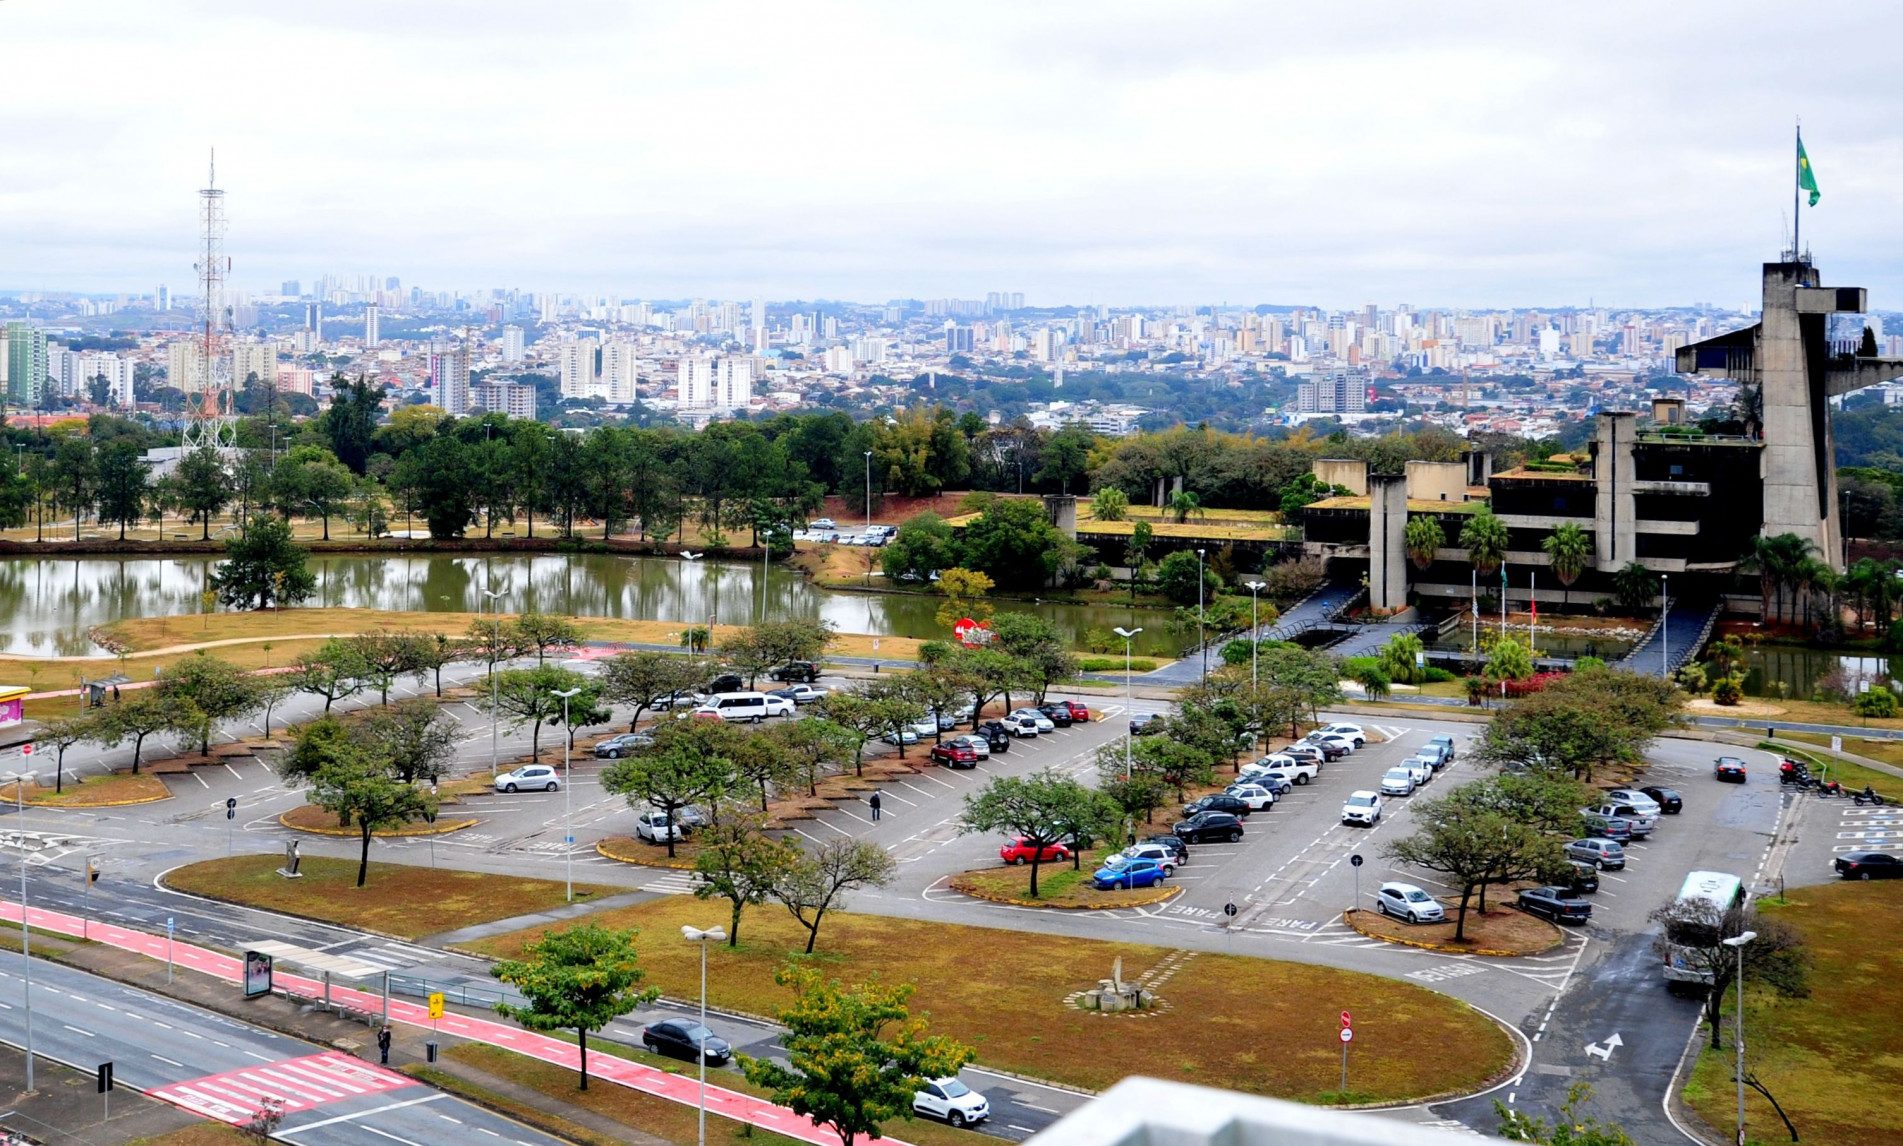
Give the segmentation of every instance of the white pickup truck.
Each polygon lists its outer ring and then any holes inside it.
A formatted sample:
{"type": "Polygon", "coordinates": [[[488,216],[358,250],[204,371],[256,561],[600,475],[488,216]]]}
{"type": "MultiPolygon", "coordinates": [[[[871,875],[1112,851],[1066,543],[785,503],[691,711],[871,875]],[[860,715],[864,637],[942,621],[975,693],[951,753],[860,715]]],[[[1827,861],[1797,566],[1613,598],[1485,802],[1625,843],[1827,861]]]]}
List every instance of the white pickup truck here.
{"type": "Polygon", "coordinates": [[[1279,753],[1275,753],[1244,767],[1241,779],[1246,779],[1252,773],[1259,775],[1272,771],[1281,771],[1293,784],[1304,785],[1319,776],[1320,766],[1313,761],[1279,753]]]}

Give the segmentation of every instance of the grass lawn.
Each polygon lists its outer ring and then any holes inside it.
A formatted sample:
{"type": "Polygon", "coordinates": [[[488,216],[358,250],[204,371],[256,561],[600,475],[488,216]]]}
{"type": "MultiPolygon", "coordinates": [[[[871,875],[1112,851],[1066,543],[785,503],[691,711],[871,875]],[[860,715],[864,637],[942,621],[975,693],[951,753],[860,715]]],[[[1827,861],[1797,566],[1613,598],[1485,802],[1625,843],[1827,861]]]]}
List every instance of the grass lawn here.
{"type": "MultiPolygon", "coordinates": [[[[284,860],[279,853],[210,860],[182,867],[167,875],[167,885],[179,890],[335,923],[348,924],[410,939],[559,906],[566,902],[563,882],[372,862],[365,888],[355,888],[357,863],[350,860],[313,856],[304,857],[299,868],[304,878],[290,881],[274,873],[284,860]]],[[[618,893],[620,888],[577,883],[576,897],[618,893]]]]}
{"type": "MultiPolygon", "coordinates": [[[[170,797],[171,791],[159,777],[143,773],[136,775],[127,772],[66,782],[63,793],[56,794],[54,787],[35,784],[28,785],[25,800],[30,805],[75,808],[107,806],[138,801],[153,801],[170,797]]],[[[14,785],[0,786],[0,803],[15,803],[19,797],[14,785]]]]}
{"type": "MultiPolygon", "coordinates": [[[[1126,978],[1135,979],[1173,954],[1168,948],[840,912],[827,915],[814,960],[841,981],[915,982],[914,1012],[929,1012],[933,1029],[974,1045],[982,1063],[1096,1090],[1138,1073],[1308,1101],[1327,1101],[1339,1086],[1338,1011],[1352,1004],[1371,1017],[1357,1032],[1356,1096],[1391,1101],[1475,1086],[1501,1073],[1513,1059],[1513,1045],[1504,1031],[1465,1004],[1409,983],[1321,966],[1208,954],[1188,956],[1158,992],[1171,1009],[1135,1020],[1088,1014],[1065,1005],[1066,995],[1095,985],[1121,956],[1126,978]]],[[[738,950],[720,946],[708,950],[710,1001],[742,1011],[772,1014],[790,999],[772,974],[803,946],[804,934],[776,904],[746,910],[738,950]]],[[[725,924],[727,904],[670,896],[590,917],[602,924],[643,930],[642,959],[652,984],[677,997],[693,997],[700,987],[698,953],[677,938],[679,926],[725,924]]],[[[489,955],[512,956],[541,933],[535,929],[483,941],[475,946],[489,955]]]]}
{"type": "Polygon", "coordinates": [[[234,1127],[220,1122],[207,1121],[163,1134],[141,1138],[127,1142],[123,1146],[237,1146],[250,1141],[234,1127]]]}
{"type": "Polygon", "coordinates": [[[1130,890],[1098,891],[1092,883],[1092,874],[1101,865],[1102,849],[1093,849],[1082,854],[1080,868],[1075,870],[1070,862],[1041,864],[1038,871],[1039,896],[1033,902],[1029,889],[1032,867],[999,865],[961,873],[951,878],[950,886],[955,890],[985,898],[998,898],[1040,903],[1059,908],[1103,908],[1147,905],[1167,899],[1178,889],[1168,883],[1130,890]]]}
{"type": "Polygon", "coordinates": [[[1436,924],[1411,924],[1368,910],[1353,912],[1349,924],[1362,933],[1384,938],[1430,943],[1458,949],[1481,949],[1527,955],[1542,953],[1559,945],[1565,938],[1560,928],[1553,924],[1496,903],[1502,896],[1511,897],[1506,889],[1492,888],[1488,911],[1483,917],[1476,904],[1469,908],[1463,941],[1454,940],[1458,901],[1443,902],[1448,922],[1436,924]]]}
{"type": "MultiPolygon", "coordinates": [[[[339,825],[337,814],[307,803],[282,814],[279,819],[284,826],[319,834],[334,835],[342,833],[353,839],[359,838],[356,828],[339,825]]],[[[473,817],[441,817],[433,824],[419,820],[388,829],[373,831],[373,838],[424,836],[444,833],[479,822],[473,817]]]]}
{"type": "MultiPolygon", "coordinates": [[[[1788,905],[1761,901],[1760,909],[1777,915],[1801,930],[1813,957],[1810,997],[1786,1000],[1767,992],[1746,991],[1747,1062],[1784,1107],[1806,1143],[1874,1144],[1903,1142],[1903,1106],[1893,1099],[1903,1092],[1903,1041],[1895,1020],[1903,1005],[1903,981],[1898,978],[1895,953],[1903,944],[1903,882],[1838,883],[1790,889],[1788,905]]],[[[1704,1050],[1684,1091],[1686,1103],[1728,1139],[1736,1119],[1730,1027],[1726,1028],[1723,1051],[1704,1050]]],[[[1752,1142],[1786,1142],[1789,1136],[1769,1103],[1754,1091],[1746,1090],[1747,1126],[1752,1142]]]]}

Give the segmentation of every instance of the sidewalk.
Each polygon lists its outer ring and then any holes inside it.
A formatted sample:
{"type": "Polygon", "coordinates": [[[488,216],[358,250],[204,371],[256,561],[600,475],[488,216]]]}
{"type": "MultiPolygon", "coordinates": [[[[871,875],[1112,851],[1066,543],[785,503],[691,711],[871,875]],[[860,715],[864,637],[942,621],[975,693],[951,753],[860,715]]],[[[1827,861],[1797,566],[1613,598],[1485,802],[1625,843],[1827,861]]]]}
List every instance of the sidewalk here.
{"type": "Polygon", "coordinates": [[[426,946],[451,949],[458,945],[535,926],[542,926],[580,917],[604,910],[635,905],[655,898],[654,892],[636,891],[561,906],[544,911],[516,916],[423,937],[418,942],[426,946]]]}

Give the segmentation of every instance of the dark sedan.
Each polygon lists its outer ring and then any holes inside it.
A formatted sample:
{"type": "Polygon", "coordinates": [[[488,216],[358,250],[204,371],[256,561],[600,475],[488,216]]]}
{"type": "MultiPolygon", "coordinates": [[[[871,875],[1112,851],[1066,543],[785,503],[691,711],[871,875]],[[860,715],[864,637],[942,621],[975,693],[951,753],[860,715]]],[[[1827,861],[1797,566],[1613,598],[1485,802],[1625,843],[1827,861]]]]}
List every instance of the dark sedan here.
{"type": "Polygon", "coordinates": [[[1073,725],[1074,719],[1070,710],[1066,705],[1047,703],[1036,708],[1037,711],[1052,721],[1053,725],[1057,727],[1069,727],[1073,725]]]}
{"type": "Polygon", "coordinates": [[[1226,812],[1204,811],[1174,825],[1171,834],[1187,843],[1200,843],[1216,841],[1240,841],[1245,832],[1239,818],[1226,812]]]}
{"type": "Polygon", "coordinates": [[[1143,713],[1131,717],[1129,723],[1129,730],[1131,734],[1139,736],[1161,731],[1160,715],[1153,713],[1143,713]]]}
{"type": "Polygon", "coordinates": [[[1681,794],[1675,789],[1653,786],[1649,786],[1641,789],[1644,794],[1649,796],[1659,804],[1662,814],[1678,814],[1682,812],[1683,802],[1681,794]]]}
{"type": "Polygon", "coordinates": [[[1010,750],[1011,736],[1001,722],[993,720],[984,722],[976,726],[974,734],[984,738],[993,753],[1006,753],[1010,750]]]}
{"type": "Polygon", "coordinates": [[[1172,852],[1175,856],[1179,863],[1187,862],[1189,853],[1186,843],[1176,836],[1164,834],[1153,834],[1142,837],[1141,842],[1161,845],[1172,852]]]}
{"type": "Polygon", "coordinates": [[[701,1047],[705,1048],[706,1061],[714,1064],[725,1063],[731,1056],[733,1050],[727,1041],[715,1035],[697,1021],[689,1019],[676,1019],[650,1024],[644,1030],[642,1040],[645,1047],[651,1052],[694,1061],[701,1047]]]}
{"type": "Polygon", "coordinates": [[[1518,896],[1518,905],[1523,911],[1561,923],[1583,923],[1591,919],[1592,905],[1568,888],[1545,886],[1522,890],[1518,896]]]}
{"type": "Polygon", "coordinates": [[[1747,783],[1747,767],[1743,760],[1733,757],[1719,757],[1714,764],[1714,778],[1722,782],[1747,783]]]}
{"type": "Polygon", "coordinates": [[[1857,851],[1843,854],[1834,860],[1835,871],[1844,879],[1868,879],[1903,877],[1903,858],[1890,853],[1871,851],[1857,851]]]}
{"type": "Polygon", "coordinates": [[[1573,872],[1570,882],[1572,890],[1584,894],[1596,892],[1600,887],[1600,881],[1597,869],[1594,865],[1575,860],[1569,862],[1573,872]]]}
{"type": "Polygon", "coordinates": [[[1235,796],[1223,794],[1212,794],[1193,801],[1184,807],[1183,812],[1184,817],[1193,817],[1199,813],[1207,811],[1224,812],[1239,818],[1247,818],[1252,810],[1247,802],[1235,796]]]}

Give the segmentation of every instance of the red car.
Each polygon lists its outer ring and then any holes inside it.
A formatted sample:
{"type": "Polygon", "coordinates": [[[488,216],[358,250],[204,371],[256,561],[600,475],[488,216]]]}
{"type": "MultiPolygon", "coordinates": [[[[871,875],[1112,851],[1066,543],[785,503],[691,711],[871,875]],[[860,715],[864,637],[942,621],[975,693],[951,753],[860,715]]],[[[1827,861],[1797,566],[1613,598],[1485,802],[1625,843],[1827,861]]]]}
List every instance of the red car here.
{"type": "Polygon", "coordinates": [[[1034,858],[1040,863],[1050,863],[1067,861],[1072,857],[1069,849],[1061,844],[1047,845],[1040,850],[1035,848],[1023,837],[1017,837],[1000,849],[1000,856],[1006,864],[1019,865],[1032,862],[1034,858]]]}
{"type": "Polygon", "coordinates": [[[977,759],[975,751],[967,746],[953,743],[945,743],[933,747],[930,752],[930,760],[949,768],[976,768],[977,759]]]}
{"type": "Polygon", "coordinates": [[[1055,705],[1067,709],[1074,723],[1087,723],[1090,719],[1090,713],[1088,707],[1081,702],[1064,700],[1050,702],[1055,705]]]}

